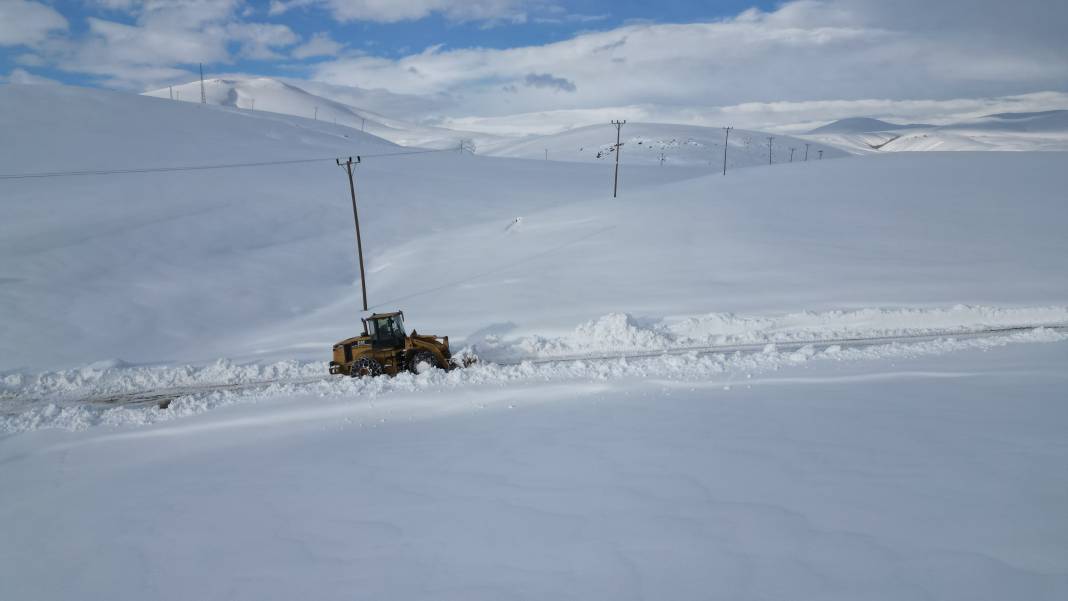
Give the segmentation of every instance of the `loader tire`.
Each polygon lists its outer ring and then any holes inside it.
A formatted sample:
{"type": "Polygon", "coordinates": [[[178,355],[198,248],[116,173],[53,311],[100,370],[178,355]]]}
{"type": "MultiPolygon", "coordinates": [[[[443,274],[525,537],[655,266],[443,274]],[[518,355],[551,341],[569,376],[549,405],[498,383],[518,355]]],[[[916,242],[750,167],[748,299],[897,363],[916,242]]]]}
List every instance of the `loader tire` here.
{"type": "Polygon", "coordinates": [[[409,363],[409,370],[414,374],[419,374],[418,367],[420,363],[425,363],[432,367],[438,367],[438,363],[431,352],[424,350],[420,350],[413,354],[409,363]]]}
{"type": "Polygon", "coordinates": [[[350,372],[350,376],[355,378],[374,377],[381,375],[384,371],[381,363],[372,358],[364,357],[353,362],[350,372]]]}

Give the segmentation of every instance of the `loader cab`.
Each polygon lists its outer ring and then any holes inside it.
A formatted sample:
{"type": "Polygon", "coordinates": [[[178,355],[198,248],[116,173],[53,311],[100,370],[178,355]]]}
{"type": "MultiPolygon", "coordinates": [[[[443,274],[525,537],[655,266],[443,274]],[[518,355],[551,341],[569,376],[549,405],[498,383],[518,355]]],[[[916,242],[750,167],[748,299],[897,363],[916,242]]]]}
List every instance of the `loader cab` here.
{"type": "Polygon", "coordinates": [[[364,320],[365,330],[370,339],[374,349],[404,348],[406,337],[402,312],[384,314],[375,314],[364,320]]]}

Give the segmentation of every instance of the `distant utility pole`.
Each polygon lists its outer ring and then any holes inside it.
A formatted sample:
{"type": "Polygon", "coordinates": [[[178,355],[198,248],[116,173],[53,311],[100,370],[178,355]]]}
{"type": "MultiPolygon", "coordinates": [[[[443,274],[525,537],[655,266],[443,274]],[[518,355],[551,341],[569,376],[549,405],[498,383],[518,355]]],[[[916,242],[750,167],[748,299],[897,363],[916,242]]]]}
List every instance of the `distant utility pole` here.
{"type": "Polygon", "coordinates": [[[622,145],[621,138],[621,128],[626,122],[626,120],[620,121],[614,120],[610,123],[617,127],[617,141],[615,145],[615,165],[614,184],[613,197],[617,198],[618,188],[619,160],[622,145]]]}
{"type": "Polygon", "coordinates": [[[806,142],[805,147],[805,154],[804,161],[806,162],[808,161],[809,149],[810,144],[806,142]]]}
{"type": "Polygon", "coordinates": [[[365,129],[365,124],[366,120],[365,118],[361,118],[361,131],[362,133],[365,129]]]}
{"type": "Polygon", "coordinates": [[[336,159],[337,165],[345,167],[347,172],[353,209],[356,237],[357,254],[361,281],[361,286],[363,305],[363,310],[367,312],[368,306],[365,279],[364,265],[362,251],[362,243],[358,215],[354,182],[354,166],[360,164],[360,157],[357,156],[355,162],[349,156],[346,162],[342,162],[340,158],[336,159]]]}
{"type": "Polygon", "coordinates": [[[793,161],[795,149],[794,147],[790,147],[790,155],[789,162],[792,163],[793,161]]]}
{"type": "Polygon", "coordinates": [[[202,104],[206,104],[206,96],[204,83],[203,70],[202,63],[199,64],[200,74],[200,80],[201,102],[202,104]]]}
{"type": "Polygon", "coordinates": [[[730,132],[734,127],[729,126],[723,128],[725,132],[724,152],[723,167],[723,175],[726,176],[727,166],[727,152],[730,132]]]}
{"type": "Polygon", "coordinates": [[[661,166],[663,166],[665,161],[665,153],[660,151],[659,156],[659,161],[661,166]]]}
{"type": "Polygon", "coordinates": [[[545,159],[547,162],[548,158],[548,149],[546,148],[544,152],[545,156],[545,159]]]}
{"type": "Polygon", "coordinates": [[[819,155],[819,160],[822,160],[823,155],[824,151],[822,149],[818,151],[819,155]]]}
{"type": "Polygon", "coordinates": [[[170,100],[174,100],[173,86],[169,86],[169,90],[170,100]]]}
{"type": "Polygon", "coordinates": [[[317,120],[318,109],[317,105],[315,108],[314,106],[314,112],[313,119],[316,120],[317,120]]]}
{"type": "Polygon", "coordinates": [[[250,111],[253,111],[254,113],[254,105],[255,101],[253,97],[251,100],[250,98],[250,111]]]}
{"type": "Polygon", "coordinates": [[[772,160],[773,155],[772,154],[773,143],[774,137],[768,137],[769,149],[769,165],[771,165],[773,161],[772,160]]]}

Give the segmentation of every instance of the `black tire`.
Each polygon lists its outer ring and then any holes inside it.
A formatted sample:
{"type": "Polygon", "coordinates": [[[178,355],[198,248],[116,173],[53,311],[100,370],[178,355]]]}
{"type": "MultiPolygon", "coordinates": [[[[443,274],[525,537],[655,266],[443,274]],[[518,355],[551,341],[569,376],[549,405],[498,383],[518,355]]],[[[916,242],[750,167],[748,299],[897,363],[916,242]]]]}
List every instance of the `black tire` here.
{"type": "Polygon", "coordinates": [[[382,364],[373,358],[363,357],[353,362],[350,372],[350,376],[358,378],[367,377],[375,377],[380,375],[384,372],[382,364]]]}
{"type": "Polygon", "coordinates": [[[439,367],[436,358],[430,351],[424,350],[419,350],[412,354],[409,364],[409,371],[415,374],[418,374],[418,365],[421,363],[426,363],[432,367],[439,367]]]}

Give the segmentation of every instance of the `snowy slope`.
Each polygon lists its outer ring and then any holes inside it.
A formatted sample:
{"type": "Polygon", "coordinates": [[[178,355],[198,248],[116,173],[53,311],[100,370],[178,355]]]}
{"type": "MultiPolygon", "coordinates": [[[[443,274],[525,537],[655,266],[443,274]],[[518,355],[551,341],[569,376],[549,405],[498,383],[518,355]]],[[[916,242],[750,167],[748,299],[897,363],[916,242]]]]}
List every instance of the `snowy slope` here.
{"type": "MultiPolygon", "coordinates": [[[[413,326],[450,334],[455,340],[569,334],[577,325],[616,312],[652,319],[731,312],[790,312],[904,305],[1060,305],[1068,298],[1064,261],[1068,248],[1057,224],[1066,207],[1046,190],[1065,186],[1061,155],[903,157],[803,163],[710,176],[706,167],[667,169],[656,166],[624,165],[621,199],[611,200],[612,164],[499,159],[447,152],[368,159],[358,170],[369,292],[374,309],[406,309],[413,326]]],[[[0,90],[12,143],[2,151],[11,171],[53,171],[56,167],[107,168],[324,157],[322,162],[265,168],[1,181],[10,214],[3,228],[1,369],[69,368],[104,360],[132,363],[248,359],[321,359],[331,343],[356,328],[359,305],[347,184],[331,156],[396,152],[398,148],[374,137],[319,121],[76,89],[8,86],[0,90]]]]}
{"type": "MultiPolygon", "coordinates": [[[[461,139],[473,139],[476,145],[498,140],[495,136],[418,125],[311,93],[295,85],[270,78],[239,79],[223,78],[211,78],[204,81],[205,100],[210,104],[260,111],[280,113],[347,126],[387,139],[399,145],[432,148],[456,148],[461,139]]],[[[200,81],[145,92],[144,95],[194,103],[200,103],[200,81]]]]}
{"type": "MultiPolygon", "coordinates": [[[[665,165],[703,166],[713,170],[722,168],[724,133],[723,129],[686,125],[647,123],[626,123],[622,131],[623,150],[620,158],[624,164],[648,165],[661,163],[663,157],[665,165]]],[[[548,149],[548,160],[609,163],[614,161],[615,127],[607,124],[581,127],[556,134],[503,142],[485,147],[480,152],[486,155],[532,159],[545,159],[548,149]]],[[[794,161],[803,161],[806,141],[793,137],[746,130],[734,130],[730,133],[728,156],[728,168],[769,164],[768,135],[774,135],[771,151],[773,163],[790,162],[790,149],[794,148],[794,161]]],[[[824,150],[824,158],[837,158],[847,155],[837,148],[819,144],[811,144],[809,160],[817,159],[819,150],[824,150]]]]}
{"type": "MultiPolygon", "coordinates": [[[[79,365],[107,358],[139,363],[173,359],[197,360],[234,354],[227,338],[311,314],[346,297],[356,279],[350,202],[344,173],[330,157],[365,154],[358,173],[370,283],[377,286],[397,258],[396,246],[421,236],[494,219],[506,224],[518,214],[609,193],[612,173],[604,168],[571,164],[541,165],[448,152],[375,158],[365,156],[406,151],[381,139],[333,124],[281,115],[63,87],[7,86],[0,88],[0,124],[8,142],[0,150],[5,173],[198,165],[319,158],[316,162],[260,168],[143,173],[91,177],[0,180],[8,218],[0,226],[0,369],[79,365]]],[[[628,185],[635,186],[688,176],[685,172],[635,168],[628,172],[628,185]]],[[[353,312],[342,321],[344,333],[359,322],[353,312]]]]}

